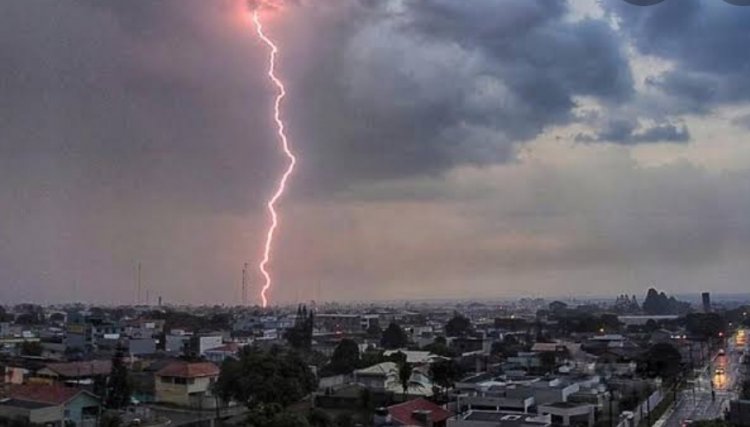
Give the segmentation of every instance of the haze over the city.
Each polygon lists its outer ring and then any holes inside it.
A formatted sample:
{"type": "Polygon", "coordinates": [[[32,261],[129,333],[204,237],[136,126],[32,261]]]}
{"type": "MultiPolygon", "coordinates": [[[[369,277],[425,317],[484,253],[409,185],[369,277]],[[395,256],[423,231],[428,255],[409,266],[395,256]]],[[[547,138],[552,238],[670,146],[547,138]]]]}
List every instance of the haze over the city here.
{"type": "MultiPolygon", "coordinates": [[[[289,89],[284,107],[290,139],[299,155],[299,166],[280,205],[281,223],[274,252],[272,302],[422,298],[639,294],[652,285],[671,293],[747,291],[750,274],[750,81],[747,77],[750,9],[712,0],[668,0],[652,7],[636,7],[620,0],[430,0],[294,0],[266,22],[266,29],[282,47],[278,71],[289,89]]],[[[73,1],[5,0],[0,7],[0,301],[133,303],[137,262],[142,263],[142,280],[152,299],[194,304],[238,302],[242,264],[250,263],[251,302],[257,304],[262,236],[269,222],[264,206],[283,166],[270,114],[274,94],[266,75],[267,50],[257,39],[244,0],[135,0],[73,1]]]]}

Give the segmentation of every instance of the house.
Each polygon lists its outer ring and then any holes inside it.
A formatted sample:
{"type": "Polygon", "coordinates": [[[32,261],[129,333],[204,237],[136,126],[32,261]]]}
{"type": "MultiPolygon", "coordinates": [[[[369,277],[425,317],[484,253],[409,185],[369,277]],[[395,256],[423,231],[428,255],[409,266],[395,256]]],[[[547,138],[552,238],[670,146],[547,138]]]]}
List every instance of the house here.
{"type": "Polygon", "coordinates": [[[184,343],[184,346],[188,346],[187,349],[190,353],[196,356],[203,356],[207,350],[223,346],[223,336],[219,333],[204,333],[191,336],[189,340],[184,343]]]}
{"type": "Polygon", "coordinates": [[[217,381],[220,371],[215,364],[208,362],[196,362],[174,361],[155,373],[155,397],[156,401],[176,404],[182,406],[197,408],[212,408],[216,406],[216,399],[211,392],[212,385],[217,381]]]}
{"type": "Polygon", "coordinates": [[[104,377],[110,374],[112,365],[110,360],[93,360],[91,361],[85,361],[61,363],[52,363],[48,364],[43,368],[37,371],[36,377],[48,380],[48,382],[53,382],[62,383],[70,385],[93,385],[94,379],[104,377]]]}
{"type": "Polygon", "coordinates": [[[361,316],[357,314],[325,313],[314,315],[314,326],[317,330],[329,332],[344,333],[362,332],[365,325],[361,316]]]}
{"type": "Polygon", "coordinates": [[[584,425],[592,427],[595,421],[595,406],[585,403],[563,402],[554,403],[539,405],[537,409],[538,413],[544,415],[550,415],[552,422],[556,425],[568,426],[573,425],[579,426],[584,425]]]}
{"type": "Polygon", "coordinates": [[[152,338],[128,338],[127,341],[127,350],[128,354],[132,356],[136,356],[147,355],[156,353],[156,339],[152,338]]]}
{"type": "Polygon", "coordinates": [[[210,349],[204,352],[204,356],[208,361],[220,364],[228,358],[236,358],[239,352],[242,347],[239,343],[231,342],[222,346],[210,349]]]}
{"type": "MultiPolygon", "coordinates": [[[[359,384],[374,392],[385,393],[392,393],[396,394],[403,393],[403,388],[399,379],[399,368],[397,364],[393,362],[384,362],[365,368],[354,371],[354,381],[359,384]]],[[[420,367],[415,367],[410,378],[408,386],[407,394],[411,396],[431,396],[433,393],[432,388],[433,384],[429,378],[420,367]]]]}
{"type": "Polygon", "coordinates": [[[0,417],[11,419],[20,418],[31,423],[61,427],[70,422],[77,426],[86,427],[95,427],[100,411],[100,403],[98,397],[83,389],[67,387],[57,384],[30,384],[10,387],[7,398],[0,400],[0,417]]]}
{"type": "Polygon", "coordinates": [[[192,335],[181,331],[172,331],[172,333],[165,335],[165,351],[168,353],[182,353],[189,342],[192,335]]]}
{"type": "Polygon", "coordinates": [[[387,409],[390,420],[390,425],[397,426],[421,426],[426,427],[430,426],[437,427],[445,427],[448,418],[453,414],[440,406],[423,398],[418,398],[394,405],[388,407],[387,409]]]}

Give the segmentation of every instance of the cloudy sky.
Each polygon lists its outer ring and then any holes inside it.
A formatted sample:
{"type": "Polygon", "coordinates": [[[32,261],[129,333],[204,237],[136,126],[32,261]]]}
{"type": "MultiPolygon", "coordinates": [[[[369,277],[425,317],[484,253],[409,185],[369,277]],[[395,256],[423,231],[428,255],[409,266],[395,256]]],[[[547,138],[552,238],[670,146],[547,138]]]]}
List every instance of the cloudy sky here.
{"type": "MultiPolygon", "coordinates": [[[[650,285],[672,292],[746,291],[750,268],[750,59],[750,8],[713,0],[669,0],[651,7],[637,7],[620,0],[289,0],[283,8],[263,16],[268,32],[282,48],[279,69],[290,91],[284,109],[300,165],[281,204],[282,225],[272,267],[277,284],[270,297],[275,301],[562,295],[643,294],[650,285]]],[[[263,206],[283,165],[269,114],[274,93],[265,75],[268,50],[257,40],[243,0],[82,0],[78,1],[6,0],[0,8],[0,301],[56,302],[80,299],[109,303],[133,302],[136,264],[142,261],[144,287],[171,302],[238,303],[242,263],[257,264],[267,220],[263,206]]],[[[252,269],[251,296],[256,303],[260,276],[252,269]]]]}

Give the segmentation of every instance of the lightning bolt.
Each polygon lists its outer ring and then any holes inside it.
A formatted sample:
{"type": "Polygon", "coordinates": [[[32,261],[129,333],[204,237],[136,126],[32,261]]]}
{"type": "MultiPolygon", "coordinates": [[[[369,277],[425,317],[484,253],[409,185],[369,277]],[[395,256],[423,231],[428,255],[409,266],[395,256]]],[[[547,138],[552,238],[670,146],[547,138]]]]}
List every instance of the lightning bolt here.
{"type": "Polygon", "coordinates": [[[275,232],[279,224],[278,215],[276,209],[276,204],[283,195],[289,178],[293,174],[297,159],[290,147],[285,131],[285,126],[281,112],[281,105],[286,95],[286,90],[284,84],[276,75],[276,58],[279,50],[273,41],[265,35],[257,7],[253,12],[253,19],[258,37],[270,48],[269,62],[267,76],[277,88],[277,93],[274,104],[274,117],[277,127],[277,133],[284,153],[289,161],[287,167],[278,183],[276,191],[267,203],[267,208],[271,218],[271,223],[267,231],[262,260],[258,267],[264,279],[264,284],[260,294],[263,308],[267,307],[268,301],[266,294],[272,285],[272,279],[268,269],[268,265],[271,259],[272,248],[275,232]]]}

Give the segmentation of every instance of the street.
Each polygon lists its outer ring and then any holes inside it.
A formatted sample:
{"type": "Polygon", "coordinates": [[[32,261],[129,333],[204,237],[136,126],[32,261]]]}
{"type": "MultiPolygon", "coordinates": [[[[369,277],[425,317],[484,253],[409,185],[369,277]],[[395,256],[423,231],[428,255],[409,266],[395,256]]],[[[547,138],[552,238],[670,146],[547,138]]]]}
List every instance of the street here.
{"type": "Polygon", "coordinates": [[[658,424],[668,427],[679,427],[689,420],[703,420],[721,418],[731,399],[736,398],[736,388],[739,384],[740,376],[741,353],[746,345],[747,334],[746,330],[741,330],[736,334],[728,339],[724,354],[716,354],[712,361],[702,368],[696,379],[684,390],[679,393],[676,404],[673,408],[658,424]]]}

